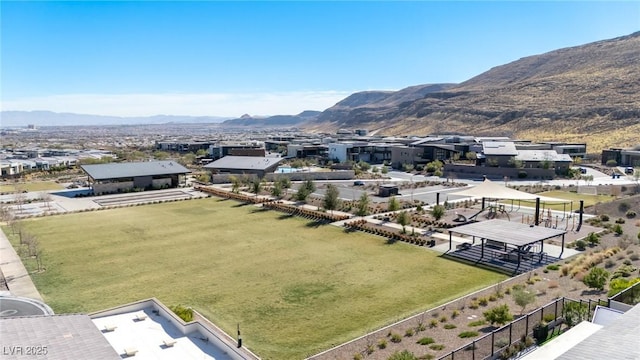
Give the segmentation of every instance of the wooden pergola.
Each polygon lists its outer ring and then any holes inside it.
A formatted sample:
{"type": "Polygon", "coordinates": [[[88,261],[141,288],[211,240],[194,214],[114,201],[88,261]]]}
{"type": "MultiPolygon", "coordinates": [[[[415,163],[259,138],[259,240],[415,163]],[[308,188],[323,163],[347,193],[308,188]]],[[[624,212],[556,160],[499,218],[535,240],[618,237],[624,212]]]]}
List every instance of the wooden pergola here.
{"type": "Polygon", "coordinates": [[[481,252],[479,261],[483,259],[485,255],[485,247],[490,247],[493,254],[508,256],[513,253],[517,256],[518,268],[523,256],[529,254],[528,248],[537,243],[540,243],[540,250],[537,254],[542,258],[544,251],[544,241],[558,236],[562,236],[562,246],[559,258],[564,251],[565,235],[567,231],[563,230],[525,224],[496,219],[473,223],[449,229],[449,251],[452,251],[453,233],[471,236],[474,244],[477,237],[480,239],[481,252]],[[511,247],[511,251],[507,250],[511,247]]]}

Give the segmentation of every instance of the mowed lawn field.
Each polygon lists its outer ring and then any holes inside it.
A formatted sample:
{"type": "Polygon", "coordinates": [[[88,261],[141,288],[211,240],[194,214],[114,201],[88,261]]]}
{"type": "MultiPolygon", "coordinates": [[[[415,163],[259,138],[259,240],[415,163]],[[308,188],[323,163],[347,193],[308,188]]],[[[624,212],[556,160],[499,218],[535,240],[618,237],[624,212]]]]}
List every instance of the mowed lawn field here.
{"type": "Polygon", "coordinates": [[[402,243],[387,244],[385,239],[359,232],[346,233],[343,229],[329,225],[318,226],[306,219],[291,217],[275,211],[263,211],[253,206],[214,198],[124,208],[41,218],[23,222],[27,231],[36,235],[45,253],[46,272],[32,276],[45,301],[58,313],[91,312],[154,296],[169,306],[179,304],[193,307],[233,336],[240,323],[245,345],[265,359],[300,359],[339,344],[410,315],[505,279],[503,275],[440,258],[436,252],[402,243]]]}
{"type": "Polygon", "coordinates": [[[10,192],[27,191],[31,192],[53,190],[59,190],[64,189],[62,185],[52,181],[39,181],[41,182],[18,183],[7,183],[0,185],[0,192],[5,193],[10,192]]]}

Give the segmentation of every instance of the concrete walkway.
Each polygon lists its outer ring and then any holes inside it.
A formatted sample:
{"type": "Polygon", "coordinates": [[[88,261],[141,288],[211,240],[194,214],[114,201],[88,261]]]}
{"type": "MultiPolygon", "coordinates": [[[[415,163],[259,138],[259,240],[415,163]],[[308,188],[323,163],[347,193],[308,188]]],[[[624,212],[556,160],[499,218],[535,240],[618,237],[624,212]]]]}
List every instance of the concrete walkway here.
{"type": "Polygon", "coordinates": [[[32,281],[27,271],[20,258],[11,244],[3,231],[0,231],[0,267],[7,283],[10,293],[15,296],[19,296],[44,301],[32,281]]]}

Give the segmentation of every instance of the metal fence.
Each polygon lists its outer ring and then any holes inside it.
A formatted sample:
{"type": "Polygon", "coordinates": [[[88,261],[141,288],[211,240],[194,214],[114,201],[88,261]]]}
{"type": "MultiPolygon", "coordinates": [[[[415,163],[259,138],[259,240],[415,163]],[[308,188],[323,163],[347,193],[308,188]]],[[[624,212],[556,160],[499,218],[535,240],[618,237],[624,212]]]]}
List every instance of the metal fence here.
{"type": "Polygon", "coordinates": [[[468,359],[472,360],[481,359],[495,359],[500,358],[502,354],[515,345],[518,351],[525,349],[533,340],[527,338],[532,336],[534,327],[545,320],[548,324],[550,332],[557,331],[564,321],[563,316],[563,309],[569,302],[578,303],[586,305],[587,312],[584,317],[590,319],[597,305],[607,305],[609,301],[599,300],[575,300],[563,297],[555,300],[546,305],[518,318],[510,323],[487,334],[439,358],[442,360],[451,360],[468,359]]]}

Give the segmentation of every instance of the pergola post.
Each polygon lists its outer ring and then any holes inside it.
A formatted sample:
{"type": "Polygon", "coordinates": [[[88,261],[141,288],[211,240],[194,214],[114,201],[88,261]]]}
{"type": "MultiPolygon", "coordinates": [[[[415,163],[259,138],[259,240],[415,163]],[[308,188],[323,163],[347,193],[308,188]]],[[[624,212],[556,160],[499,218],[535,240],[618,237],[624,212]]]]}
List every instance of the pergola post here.
{"type": "Polygon", "coordinates": [[[452,249],[452,231],[449,231],[449,250],[447,251],[451,251],[452,249]]]}
{"type": "Polygon", "coordinates": [[[565,239],[565,234],[562,234],[562,240],[561,251],[559,257],[561,260],[564,251],[565,239]]]}

